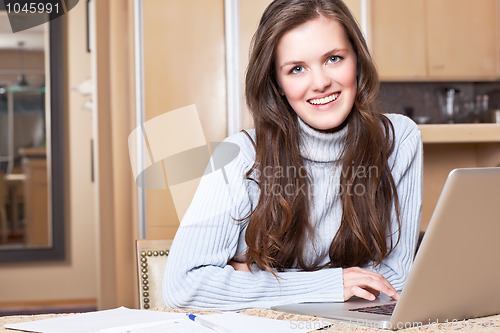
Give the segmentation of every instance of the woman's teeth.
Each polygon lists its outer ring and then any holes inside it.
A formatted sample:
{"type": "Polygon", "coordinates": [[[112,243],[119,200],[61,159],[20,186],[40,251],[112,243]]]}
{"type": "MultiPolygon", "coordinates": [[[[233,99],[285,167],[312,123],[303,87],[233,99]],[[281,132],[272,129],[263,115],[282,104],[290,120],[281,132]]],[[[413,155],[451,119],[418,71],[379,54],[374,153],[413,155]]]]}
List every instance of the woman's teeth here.
{"type": "Polygon", "coordinates": [[[311,104],[315,105],[319,105],[326,104],[333,101],[337,99],[339,95],[339,93],[337,93],[326,97],[318,99],[310,99],[308,102],[311,104]]]}

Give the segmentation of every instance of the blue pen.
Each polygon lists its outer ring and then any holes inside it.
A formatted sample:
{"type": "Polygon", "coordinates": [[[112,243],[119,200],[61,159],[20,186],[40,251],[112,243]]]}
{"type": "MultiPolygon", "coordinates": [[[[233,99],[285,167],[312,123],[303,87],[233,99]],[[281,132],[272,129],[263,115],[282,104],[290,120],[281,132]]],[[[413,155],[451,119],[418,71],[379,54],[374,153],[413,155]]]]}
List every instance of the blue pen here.
{"type": "Polygon", "coordinates": [[[216,324],[192,314],[187,314],[188,318],[193,321],[216,332],[221,333],[231,333],[231,331],[224,327],[222,327],[216,324]]]}

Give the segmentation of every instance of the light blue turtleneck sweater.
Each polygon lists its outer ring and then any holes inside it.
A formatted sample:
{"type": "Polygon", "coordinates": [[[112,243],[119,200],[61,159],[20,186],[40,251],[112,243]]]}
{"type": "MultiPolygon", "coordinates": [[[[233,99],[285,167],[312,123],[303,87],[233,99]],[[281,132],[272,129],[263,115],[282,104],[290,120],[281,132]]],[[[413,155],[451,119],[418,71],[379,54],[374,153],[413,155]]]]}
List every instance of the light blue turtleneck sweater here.
{"type": "MultiPolygon", "coordinates": [[[[259,190],[255,183],[246,179],[245,175],[255,161],[255,150],[245,133],[238,133],[224,140],[240,147],[239,155],[224,168],[225,178],[221,170],[203,176],[192,202],[181,223],[171,248],[163,282],[163,294],[166,307],[184,307],[228,310],[246,308],[266,308],[278,304],[302,302],[343,301],[343,281],[341,268],[328,268],[311,272],[292,270],[279,273],[279,281],[269,272],[259,270],[254,264],[252,272],[236,271],[227,262],[232,259],[244,261],[246,223],[234,221],[247,216],[257,204],[259,197],[259,190]]],[[[394,114],[386,114],[395,127],[395,149],[389,159],[389,163],[399,196],[401,220],[401,239],[394,250],[379,267],[364,267],[381,273],[398,290],[402,290],[413,261],[420,225],[422,194],[422,141],[418,127],[407,117],[394,114]]],[[[330,134],[320,133],[299,120],[301,135],[301,151],[307,171],[312,177],[311,195],[312,205],[311,222],[315,230],[314,243],[305,248],[305,257],[312,262],[318,260],[320,265],[329,261],[328,252],[330,244],[338,229],[342,213],[341,204],[337,194],[340,174],[339,157],[347,132],[347,127],[330,134]]],[[[393,231],[397,231],[397,224],[393,213],[393,231]]],[[[366,176],[377,170],[364,170],[366,176]]],[[[357,188],[358,193],[362,195],[362,188],[357,188]]],[[[254,131],[248,131],[254,139],[254,131]]],[[[395,244],[398,232],[393,236],[395,244]]]]}

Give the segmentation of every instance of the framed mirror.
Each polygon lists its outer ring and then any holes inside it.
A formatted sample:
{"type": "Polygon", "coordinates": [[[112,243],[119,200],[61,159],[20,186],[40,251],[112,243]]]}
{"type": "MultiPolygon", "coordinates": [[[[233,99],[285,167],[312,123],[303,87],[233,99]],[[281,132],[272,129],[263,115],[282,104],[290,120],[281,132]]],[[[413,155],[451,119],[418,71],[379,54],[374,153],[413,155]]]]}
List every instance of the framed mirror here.
{"type": "Polygon", "coordinates": [[[0,262],[63,260],[65,256],[65,239],[64,222],[65,218],[64,173],[63,97],[62,20],[58,18],[26,31],[26,41],[21,32],[7,34],[5,26],[10,27],[4,4],[0,1],[0,58],[7,59],[9,55],[17,65],[10,68],[0,68],[0,220],[0,262]],[[31,46],[27,44],[38,44],[42,47],[31,46]],[[17,47],[11,46],[15,40],[17,47]],[[43,40],[37,42],[37,36],[43,40]],[[36,67],[37,62],[43,64],[36,67]]]}

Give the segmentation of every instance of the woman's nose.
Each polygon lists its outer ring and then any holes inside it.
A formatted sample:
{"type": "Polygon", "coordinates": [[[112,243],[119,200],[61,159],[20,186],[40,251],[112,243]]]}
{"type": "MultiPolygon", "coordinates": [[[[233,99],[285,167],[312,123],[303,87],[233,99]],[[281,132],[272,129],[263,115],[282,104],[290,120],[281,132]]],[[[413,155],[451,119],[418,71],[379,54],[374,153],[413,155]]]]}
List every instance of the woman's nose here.
{"type": "Polygon", "coordinates": [[[318,69],[312,72],[312,89],[316,91],[323,91],[327,89],[331,84],[331,80],[329,76],[327,74],[324,69],[318,69]]]}

